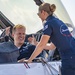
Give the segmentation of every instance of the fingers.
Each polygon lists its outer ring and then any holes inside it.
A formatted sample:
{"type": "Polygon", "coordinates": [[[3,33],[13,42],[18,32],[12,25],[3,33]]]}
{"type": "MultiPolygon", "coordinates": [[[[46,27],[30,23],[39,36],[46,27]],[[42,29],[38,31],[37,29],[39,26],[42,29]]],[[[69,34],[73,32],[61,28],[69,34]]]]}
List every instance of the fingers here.
{"type": "Polygon", "coordinates": [[[18,60],[18,62],[23,63],[25,59],[25,58],[18,60]]]}
{"type": "Polygon", "coordinates": [[[32,63],[32,61],[26,60],[23,61],[26,63],[32,63]]]}
{"type": "Polygon", "coordinates": [[[25,58],[22,59],[17,61],[20,63],[31,63],[33,61],[25,60],[25,58]]]}
{"type": "Polygon", "coordinates": [[[29,37],[28,40],[31,44],[33,40],[33,38],[31,37],[29,37]]]}

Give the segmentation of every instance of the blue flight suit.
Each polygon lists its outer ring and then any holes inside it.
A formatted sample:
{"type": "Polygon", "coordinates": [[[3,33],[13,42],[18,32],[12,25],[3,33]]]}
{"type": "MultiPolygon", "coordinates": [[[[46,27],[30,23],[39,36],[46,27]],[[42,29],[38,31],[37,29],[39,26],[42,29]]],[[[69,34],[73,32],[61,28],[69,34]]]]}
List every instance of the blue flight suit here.
{"type": "MultiPolygon", "coordinates": [[[[35,49],[36,46],[31,44],[28,44],[26,41],[20,48],[19,50],[20,56],[16,59],[19,60],[23,58],[28,59],[31,55],[35,49]]],[[[42,53],[37,56],[38,57],[42,57],[43,54],[42,53]]]]}
{"type": "Polygon", "coordinates": [[[55,17],[51,15],[52,16],[48,16],[46,20],[46,23],[44,23],[43,34],[43,35],[47,35],[50,36],[50,39],[52,42],[58,49],[62,62],[62,67],[61,72],[62,70],[62,75],[75,75],[75,40],[72,36],[67,27],[62,21],[57,18],[55,18],[55,17]]]}

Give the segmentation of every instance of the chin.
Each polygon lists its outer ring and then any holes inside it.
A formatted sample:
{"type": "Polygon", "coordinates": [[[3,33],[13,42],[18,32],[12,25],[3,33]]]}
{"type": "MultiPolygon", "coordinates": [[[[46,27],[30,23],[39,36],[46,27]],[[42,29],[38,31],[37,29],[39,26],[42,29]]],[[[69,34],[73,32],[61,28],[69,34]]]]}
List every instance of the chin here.
{"type": "Polygon", "coordinates": [[[24,42],[21,41],[18,43],[23,44],[25,42],[23,41],[24,42]]]}

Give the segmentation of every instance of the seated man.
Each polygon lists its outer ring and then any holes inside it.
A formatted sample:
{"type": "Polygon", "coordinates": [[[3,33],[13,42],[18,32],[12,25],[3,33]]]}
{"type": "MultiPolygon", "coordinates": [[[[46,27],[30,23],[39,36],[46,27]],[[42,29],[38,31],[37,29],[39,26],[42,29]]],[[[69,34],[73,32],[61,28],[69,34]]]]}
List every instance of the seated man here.
{"type": "Polygon", "coordinates": [[[25,34],[26,30],[25,26],[19,24],[15,26],[14,26],[12,31],[12,35],[14,40],[14,44],[19,50],[20,56],[16,59],[19,60],[23,58],[24,58],[28,59],[31,55],[33,52],[35,48],[35,46],[33,45],[29,45],[23,41],[25,41],[26,32],[25,34]]]}

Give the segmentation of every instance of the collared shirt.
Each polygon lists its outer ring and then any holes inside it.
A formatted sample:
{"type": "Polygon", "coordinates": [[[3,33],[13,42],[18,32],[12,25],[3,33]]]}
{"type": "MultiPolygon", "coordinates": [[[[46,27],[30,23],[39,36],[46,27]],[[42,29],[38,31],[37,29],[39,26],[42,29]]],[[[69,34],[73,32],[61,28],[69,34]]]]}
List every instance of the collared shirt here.
{"type": "Polygon", "coordinates": [[[68,56],[75,55],[75,40],[72,36],[66,25],[60,20],[59,19],[54,17],[55,16],[48,16],[46,20],[46,24],[45,22],[43,30],[43,35],[46,35],[50,36],[50,39],[58,49],[60,54],[61,58],[64,59],[68,58],[68,56]]]}

